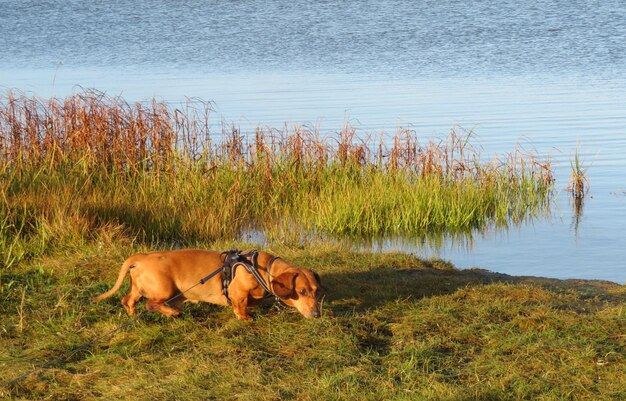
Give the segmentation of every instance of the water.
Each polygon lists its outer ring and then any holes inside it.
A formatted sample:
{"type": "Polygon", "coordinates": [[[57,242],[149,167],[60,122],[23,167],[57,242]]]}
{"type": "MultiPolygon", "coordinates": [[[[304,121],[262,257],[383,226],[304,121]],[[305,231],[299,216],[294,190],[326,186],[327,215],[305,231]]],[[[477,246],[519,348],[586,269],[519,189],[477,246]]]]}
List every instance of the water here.
{"type": "Polygon", "coordinates": [[[15,88],[42,96],[65,96],[79,90],[78,85],[139,101],[155,96],[175,104],[192,95],[215,102],[214,125],[217,133],[222,122],[235,122],[245,131],[259,125],[280,127],[286,122],[317,126],[323,131],[335,131],[348,121],[365,132],[376,133],[408,126],[426,139],[445,135],[456,125],[472,130],[485,155],[513,150],[517,144],[554,159],[559,195],[552,216],[504,231],[476,233],[468,247],[449,240],[440,248],[413,245],[402,240],[384,239],[375,248],[401,250],[448,259],[460,267],[478,266],[510,274],[626,281],[626,156],[626,4],[622,1],[542,1],[523,4],[513,1],[317,1],[232,2],[192,1],[173,2],[140,0],[135,2],[30,1],[14,2],[0,0],[0,90],[15,88]],[[592,197],[586,199],[582,216],[576,221],[566,192],[570,159],[578,146],[588,170],[592,197]]]}

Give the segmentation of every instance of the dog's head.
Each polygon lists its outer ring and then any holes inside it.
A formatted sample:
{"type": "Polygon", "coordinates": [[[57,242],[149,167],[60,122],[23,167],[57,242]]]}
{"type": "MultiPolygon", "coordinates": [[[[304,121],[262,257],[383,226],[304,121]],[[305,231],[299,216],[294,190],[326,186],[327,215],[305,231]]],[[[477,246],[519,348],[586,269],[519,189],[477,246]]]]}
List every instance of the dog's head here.
{"type": "Polygon", "coordinates": [[[311,270],[303,268],[291,268],[274,278],[271,282],[271,288],[275,295],[279,297],[284,303],[297,309],[301,314],[307,318],[316,318],[321,316],[321,310],[317,299],[318,293],[321,283],[319,275],[311,270]]]}

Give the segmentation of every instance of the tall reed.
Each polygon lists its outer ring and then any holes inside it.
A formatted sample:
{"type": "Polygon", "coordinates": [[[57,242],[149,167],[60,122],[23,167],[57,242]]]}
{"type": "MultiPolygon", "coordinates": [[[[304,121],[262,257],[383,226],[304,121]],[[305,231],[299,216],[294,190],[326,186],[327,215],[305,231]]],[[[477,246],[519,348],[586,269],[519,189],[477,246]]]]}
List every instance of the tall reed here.
{"type": "Polygon", "coordinates": [[[268,238],[284,241],[303,232],[323,235],[358,236],[398,235],[417,237],[446,232],[457,233],[498,225],[515,224],[544,211],[552,191],[553,177],[549,162],[518,150],[487,162],[471,145],[467,134],[453,130],[445,140],[421,142],[415,132],[401,128],[393,136],[381,134],[378,141],[348,125],[330,135],[304,126],[285,126],[279,129],[260,127],[247,135],[234,126],[223,126],[217,135],[210,131],[211,104],[192,100],[177,108],[159,101],[129,104],[121,98],[112,98],[91,90],[63,99],[40,99],[10,92],[0,98],[0,255],[4,265],[60,247],[105,243],[115,237],[147,241],[205,241],[236,236],[250,230],[259,230],[268,238]]]}

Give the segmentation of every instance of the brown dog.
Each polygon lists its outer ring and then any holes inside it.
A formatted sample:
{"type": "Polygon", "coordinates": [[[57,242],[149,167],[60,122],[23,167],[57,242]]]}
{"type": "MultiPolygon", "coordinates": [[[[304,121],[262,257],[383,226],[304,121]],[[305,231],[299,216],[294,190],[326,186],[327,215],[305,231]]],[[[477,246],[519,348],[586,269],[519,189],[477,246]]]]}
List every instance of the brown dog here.
{"type": "MultiPolygon", "coordinates": [[[[222,291],[222,279],[219,273],[204,283],[186,291],[205,277],[222,266],[224,255],[213,251],[187,249],[189,250],[159,251],[131,256],[122,265],[116,283],[112,289],[94,299],[99,301],[111,296],[121,287],[126,275],[130,270],[131,284],[130,292],[123,298],[122,303],[129,315],[135,315],[135,304],[143,297],[148,299],[147,308],[151,311],[157,311],[166,316],[176,316],[181,312],[183,302],[207,302],[227,306],[229,301],[222,291]],[[163,303],[182,291],[186,292],[171,303],[163,303]]],[[[287,305],[294,307],[306,318],[320,317],[320,308],[316,298],[319,285],[319,276],[310,270],[293,266],[279,258],[274,258],[271,254],[261,251],[256,260],[259,273],[273,293],[287,305]],[[267,283],[267,265],[272,259],[270,275],[271,282],[267,283]]],[[[248,271],[239,267],[228,288],[229,297],[232,303],[233,310],[238,319],[251,320],[251,316],[247,312],[247,306],[264,298],[266,292],[248,271]]]]}

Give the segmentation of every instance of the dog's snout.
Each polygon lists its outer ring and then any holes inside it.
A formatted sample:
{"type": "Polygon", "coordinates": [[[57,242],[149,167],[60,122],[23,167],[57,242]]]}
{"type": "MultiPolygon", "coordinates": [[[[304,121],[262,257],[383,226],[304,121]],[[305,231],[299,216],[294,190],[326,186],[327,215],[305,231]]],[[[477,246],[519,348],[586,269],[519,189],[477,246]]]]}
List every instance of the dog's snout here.
{"type": "Polygon", "coordinates": [[[321,316],[321,312],[319,306],[314,306],[316,307],[307,308],[307,310],[305,311],[301,311],[301,312],[307,319],[318,318],[321,316]]]}

